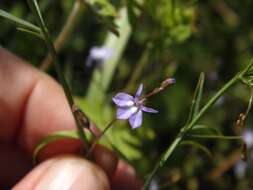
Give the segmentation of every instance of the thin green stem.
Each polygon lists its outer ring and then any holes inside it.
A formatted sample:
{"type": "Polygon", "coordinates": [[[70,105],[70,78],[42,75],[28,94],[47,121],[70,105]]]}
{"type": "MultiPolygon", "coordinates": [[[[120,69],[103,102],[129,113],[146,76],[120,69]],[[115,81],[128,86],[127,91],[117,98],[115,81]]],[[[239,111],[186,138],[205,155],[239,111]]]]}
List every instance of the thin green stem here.
{"type": "Polygon", "coordinates": [[[199,120],[208,110],[223,94],[237,82],[239,81],[241,76],[242,76],[247,72],[250,67],[246,67],[246,69],[236,75],[230,80],[213,96],[199,112],[188,125],[183,126],[181,130],[175,139],[172,143],[164,153],[161,157],[158,164],[157,164],[148,178],[145,182],[141,190],[143,190],[147,189],[152,179],[156,174],[158,172],[159,168],[164,166],[166,162],[172,154],[173,152],[183,139],[184,137],[188,132],[199,120]]]}
{"type": "Polygon", "coordinates": [[[244,72],[244,74],[248,72],[252,69],[253,65],[253,58],[252,58],[249,64],[245,69],[243,72],[244,72]]]}
{"type": "Polygon", "coordinates": [[[165,158],[168,158],[172,153],[174,149],[178,146],[181,141],[183,136],[182,135],[183,132],[181,131],[176,138],[169,147],[164,153],[161,157],[159,161],[155,166],[155,167],[151,173],[148,177],[143,186],[141,189],[142,190],[146,190],[148,187],[151,181],[156,174],[160,168],[161,167],[163,167],[167,159],[165,158]]]}
{"type": "Polygon", "coordinates": [[[54,60],[56,71],[60,81],[63,87],[70,106],[72,107],[73,103],[74,104],[70,90],[66,82],[64,77],[59,63],[57,59],[56,58],[56,52],[53,44],[51,39],[50,38],[47,28],[41,16],[37,11],[36,5],[37,5],[36,1],[34,0],[27,0],[31,10],[37,21],[42,31],[43,36],[47,46],[51,55],[54,60]]]}
{"type": "Polygon", "coordinates": [[[231,136],[215,135],[202,135],[192,134],[187,136],[197,138],[212,139],[217,139],[232,140],[240,140],[243,138],[240,136],[231,136]]]}
{"type": "MultiPolygon", "coordinates": [[[[65,79],[59,63],[56,56],[56,52],[55,48],[51,39],[47,28],[44,22],[41,14],[36,0],[27,0],[29,6],[38,24],[41,29],[42,34],[45,42],[52,57],[55,68],[61,84],[63,88],[71,110],[73,110],[73,107],[75,107],[74,101],[69,87],[65,79]]],[[[83,126],[80,125],[78,121],[78,119],[74,113],[73,114],[73,115],[75,119],[76,125],[78,129],[80,137],[85,147],[88,148],[89,146],[89,144],[87,139],[83,130],[83,126]]]]}
{"type": "Polygon", "coordinates": [[[245,117],[249,114],[252,104],[253,94],[253,90],[251,87],[250,89],[250,97],[247,109],[245,113],[245,117]]]}
{"type": "Polygon", "coordinates": [[[117,119],[115,118],[108,124],[107,125],[103,130],[101,133],[95,140],[89,149],[87,153],[87,156],[85,157],[89,157],[94,149],[99,140],[103,137],[106,132],[111,128],[117,119]]]}

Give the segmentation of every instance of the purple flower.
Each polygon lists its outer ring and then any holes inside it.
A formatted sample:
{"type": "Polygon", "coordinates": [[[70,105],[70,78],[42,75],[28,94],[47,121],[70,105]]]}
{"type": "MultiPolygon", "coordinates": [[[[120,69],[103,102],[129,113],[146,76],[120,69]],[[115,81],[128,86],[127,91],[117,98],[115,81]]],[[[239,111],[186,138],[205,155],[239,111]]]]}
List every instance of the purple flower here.
{"type": "Polygon", "coordinates": [[[105,47],[96,47],[96,46],[92,48],[91,49],[89,53],[89,55],[86,61],[86,65],[89,66],[93,65],[92,64],[92,62],[97,62],[101,65],[102,64],[107,60],[111,58],[113,55],[113,50],[111,48],[105,47]]]}
{"type": "Polygon", "coordinates": [[[242,138],[245,142],[248,148],[253,148],[253,131],[250,129],[246,128],[246,130],[245,128],[242,134],[242,138]]]}
{"type": "Polygon", "coordinates": [[[117,119],[123,119],[121,120],[128,119],[131,127],[133,129],[140,127],[142,123],[142,112],[157,113],[158,111],[144,106],[144,99],[140,99],[141,94],[143,89],[143,84],[141,84],[137,90],[137,91],[134,97],[126,93],[122,92],[119,93],[114,96],[112,100],[118,106],[117,113],[117,119]]]}
{"type": "Polygon", "coordinates": [[[247,163],[243,161],[238,161],[234,168],[234,170],[236,177],[240,179],[244,177],[247,169],[247,163]]]}
{"type": "Polygon", "coordinates": [[[155,179],[154,179],[150,182],[149,189],[150,190],[159,190],[159,185],[157,180],[155,179]]]}
{"type": "Polygon", "coordinates": [[[247,146],[248,155],[248,159],[245,163],[245,161],[241,161],[237,162],[234,168],[234,171],[237,177],[239,178],[243,178],[246,174],[247,170],[252,166],[253,162],[253,131],[251,129],[247,128],[243,130],[242,134],[242,138],[246,144],[247,146]]]}

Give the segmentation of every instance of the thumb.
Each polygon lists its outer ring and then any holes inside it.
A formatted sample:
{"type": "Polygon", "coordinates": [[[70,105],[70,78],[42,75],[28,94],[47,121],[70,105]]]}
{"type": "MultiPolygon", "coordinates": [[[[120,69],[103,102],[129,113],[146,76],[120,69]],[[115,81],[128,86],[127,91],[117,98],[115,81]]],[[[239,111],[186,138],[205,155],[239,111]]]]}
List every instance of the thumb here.
{"type": "Polygon", "coordinates": [[[110,188],[109,182],[104,171],[97,166],[90,162],[82,158],[67,155],[53,158],[46,161],[40,164],[21,180],[13,189],[14,190],[75,190],[109,190],[110,188]]]}

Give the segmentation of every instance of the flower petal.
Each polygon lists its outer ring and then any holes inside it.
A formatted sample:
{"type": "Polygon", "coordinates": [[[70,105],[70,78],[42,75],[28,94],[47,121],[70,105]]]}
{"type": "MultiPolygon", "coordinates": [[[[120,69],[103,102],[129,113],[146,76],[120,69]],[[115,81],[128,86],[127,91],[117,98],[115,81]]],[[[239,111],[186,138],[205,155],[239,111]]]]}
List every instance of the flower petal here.
{"type": "Polygon", "coordinates": [[[242,133],[242,137],[243,139],[246,143],[248,147],[252,148],[253,146],[253,131],[250,129],[246,128],[242,133]]]}
{"type": "Polygon", "coordinates": [[[130,124],[132,129],[134,129],[140,127],[142,123],[142,110],[140,110],[134,114],[130,116],[129,121],[130,124]]]}
{"type": "Polygon", "coordinates": [[[137,98],[139,98],[141,95],[143,88],[143,84],[140,84],[140,85],[137,90],[135,96],[137,98]]]}
{"type": "Polygon", "coordinates": [[[247,163],[246,163],[243,161],[238,161],[240,162],[236,162],[238,163],[236,164],[234,169],[235,173],[238,178],[243,178],[245,175],[247,167],[247,163]]]}
{"type": "Polygon", "coordinates": [[[86,66],[88,67],[92,66],[93,59],[89,56],[86,60],[86,66]]]}
{"type": "Polygon", "coordinates": [[[141,108],[142,111],[150,113],[158,113],[158,111],[152,108],[147,107],[143,106],[141,108]]]}
{"type": "Polygon", "coordinates": [[[117,111],[117,119],[127,119],[132,115],[138,110],[138,108],[134,106],[127,108],[118,108],[117,111]]]}
{"type": "Polygon", "coordinates": [[[125,93],[119,93],[115,95],[112,99],[115,104],[121,107],[127,107],[125,106],[129,107],[134,105],[133,96],[130,95],[125,93]]]}
{"type": "Polygon", "coordinates": [[[95,60],[106,60],[112,57],[113,53],[113,50],[111,48],[105,47],[93,47],[90,51],[90,57],[95,60]]]}
{"type": "Polygon", "coordinates": [[[149,113],[158,113],[158,111],[152,108],[147,107],[143,106],[141,106],[141,110],[149,113]]]}

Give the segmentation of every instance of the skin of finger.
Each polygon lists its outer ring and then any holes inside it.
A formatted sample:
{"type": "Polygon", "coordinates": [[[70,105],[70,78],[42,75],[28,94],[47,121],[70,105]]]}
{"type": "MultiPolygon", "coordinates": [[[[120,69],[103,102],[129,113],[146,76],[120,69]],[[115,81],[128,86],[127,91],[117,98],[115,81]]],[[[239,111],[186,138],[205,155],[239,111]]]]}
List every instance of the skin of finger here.
{"type": "MultiPolygon", "coordinates": [[[[38,156],[38,161],[42,161],[56,156],[62,154],[74,154],[76,155],[83,151],[83,146],[80,140],[63,139],[61,140],[55,141],[48,144],[45,148],[41,150],[38,156]]],[[[107,148],[100,145],[96,145],[92,153],[93,159],[94,162],[103,169],[109,178],[113,176],[118,164],[118,159],[117,155],[107,148]]]]}
{"type": "Polygon", "coordinates": [[[82,158],[77,157],[68,155],[64,156],[61,156],[50,159],[42,163],[37,167],[33,170],[14,187],[13,190],[31,190],[50,189],[48,190],[55,189],[59,189],[88,190],[92,189],[95,190],[109,190],[110,188],[109,182],[107,177],[103,170],[98,167],[92,163],[82,158]]]}
{"type": "Polygon", "coordinates": [[[75,130],[75,123],[70,109],[65,96],[62,89],[55,81],[48,77],[43,75],[35,84],[27,102],[24,109],[23,121],[19,139],[20,144],[28,153],[32,153],[32,152],[37,143],[38,144],[41,139],[57,131],[66,130],[75,130]]]}
{"type": "Polygon", "coordinates": [[[96,145],[92,153],[94,157],[94,161],[104,170],[110,179],[113,177],[115,172],[117,168],[118,163],[118,159],[117,155],[110,150],[100,145],[96,145]]]}
{"type": "Polygon", "coordinates": [[[61,130],[75,130],[75,125],[73,117],[62,89],[52,78],[36,69],[2,48],[0,48],[0,85],[1,89],[0,94],[0,121],[1,125],[0,132],[0,142],[14,142],[19,136],[19,142],[24,149],[31,153],[38,142],[44,137],[53,132],[61,130]]]}
{"type": "Polygon", "coordinates": [[[126,162],[122,160],[120,160],[117,166],[117,168],[112,179],[112,190],[129,190],[129,189],[133,190],[137,190],[141,189],[142,183],[142,182],[138,177],[133,167],[126,162]]]}
{"type": "Polygon", "coordinates": [[[31,159],[31,154],[35,146],[42,138],[55,131],[62,130],[74,129],[74,122],[62,90],[55,81],[45,74],[35,69],[31,66],[4,49],[0,48],[0,112],[0,151],[3,156],[0,163],[1,171],[0,180],[1,181],[0,187],[8,186],[14,183],[19,177],[24,175],[28,168],[31,168],[32,164],[27,164],[31,159]],[[46,105],[52,105],[48,110],[42,109],[43,112],[40,113],[41,117],[36,114],[36,117],[33,117],[33,113],[29,111],[28,105],[32,96],[38,92],[42,87],[46,92],[40,95],[41,98],[36,99],[38,102],[34,104],[36,110],[40,111],[40,107],[46,107],[46,105]],[[9,166],[16,166],[23,163],[27,163],[22,167],[17,167],[20,171],[14,171],[14,167],[10,170],[9,166]],[[6,146],[13,147],[11,151],[6,151],[6,146]],[[56,112],[56,109],[51,109],[55,106],[60,111],[56,112]],[[4,180],[9,174],[8,180],[4,180]],[[12,155],[16,155],[14,160],[12,155]],[[8,157],[11,159],[3,159],[8,157]],[[63,119],[60,118],[61,114],[63,119]],[[42,119],[45,122],[41,122],[42,119]]]}
{"type": "Polygon", "coordinates": [[[13,141],[18,130],[19,122],[21,121],[23,108],[32,89],[38,79],[41,75],[40,73],[36,72],[33,68],[28,65],[23,64],[23,61],[9,53],[9,52],[1,48],[0,49],[0,106],[0,121],[1,125],[0,132],[0,142],[8,142],[13,141]]]}
{"type": "Polygon", "coordinates": [[[10,189],[10,187],[14,184],[29,171],[32,167],[31,163],[31,159],[27,158],[24,154],[23,156],[22,150],[21,150],[14,145],[2,143],[0,143],[0,155],[1,153],[0,160],[0,189],[10,189]]]}

